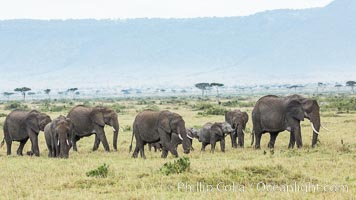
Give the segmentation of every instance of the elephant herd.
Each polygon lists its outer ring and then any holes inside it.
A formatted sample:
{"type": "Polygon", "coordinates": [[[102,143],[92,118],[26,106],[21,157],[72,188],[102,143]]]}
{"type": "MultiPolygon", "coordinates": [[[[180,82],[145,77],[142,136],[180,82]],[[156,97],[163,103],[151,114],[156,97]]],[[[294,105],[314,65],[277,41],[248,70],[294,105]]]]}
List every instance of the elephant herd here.
{"type": "MultiPolygon", "coordinates": [[[[46,114],[34,110],[30,111],[14,110],[6,117],[4,125],[4,137],[1,146],[6,142],[7,148],[7,155],[11,155],[11,146],[13,141],[21,142],[16,153],[23,156],[23,148],[29,138],[31,142],[31,150],[26,154],[39,156],[38,135],[40,131],[44,131],[45,139],[50,157],[68,158],[70,149],[77,151],[77,143],[81,138],[95,134],[93,149],[95,152],[102,141],[105,151],[110,151],[104,128],[105,124],[113,127],[113,148],[117,151],[117,145],[119,126],[117,114],[114,110],[102,106],[90,107],[80,105],[71,109],[67,116],[60,116],[53,120],[46,114]]],[[[132,157],[137,158],[139,153],[142,158],[146,158],[143,147],[148,143],[149,149],[153,147],[162,151],[161,158],[166,158],[169,151],[173,156],[178,157],[177,146],[182,143],[184,153],[188,154],[192,148],[193,138],[198,139],[202,146],[200,150],[204,151],[207,145],[211,144],[211,153],[215,150],[216,143],[219,142],[221,151],[225,152],[225,136],[230,135],[232,148],[243,148],[245,131],[249,117],[247,113],[236,109],[225,113],[225,122],[205,123],[200,131],[194,128],[186,128],[184,119],[179,114],[168,111],[159,111],[145,110],[139,113],[134,119],[130,150],[131,152],[133,139],[135,136],[136,144],[132,157]]],[[[272,95],[267,95],[257,101],[252,112],[252,146],[255,141],[255,148],[259,149],[262,134],[270,132],[269,148],[274,148],[275,140],[279,133],[286,130],[290,132],[289,148],[293,148],[296,142],[298,148],[302,147],[302,140],[300,122],[306,119],[310,120],[313,131],[312,147],[315,147],[321,124],[319,106],[317,101],[297,95],[293,95],[285,97],[279,97],[272,95]]]]}

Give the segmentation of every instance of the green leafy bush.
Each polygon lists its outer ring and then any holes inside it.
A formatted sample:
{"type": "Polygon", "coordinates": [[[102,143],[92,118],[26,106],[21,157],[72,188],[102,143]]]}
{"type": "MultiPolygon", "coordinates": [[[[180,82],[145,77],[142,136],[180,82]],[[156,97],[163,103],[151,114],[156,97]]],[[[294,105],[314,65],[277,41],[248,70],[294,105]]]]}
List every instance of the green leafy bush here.
{"type": "Polygon", "coordinates": [[[25,110],[29,108],[28,107],[27,105],[20,104],[22,103],[16,101],[12,101],[12,102],[7,103],[4,108],[6,109],[4,110],[8,110],[21,109],[25,110]]]}
{"type": "Polygon", "coordinates": [[[112,109],[118,113],[123,113],[125,111],[126,107],[125,105],[115,104],[114,103],[111,107],[112,109]]]}
{"type": "Polygon", "coordinates": [[[109,168],[109,166],[104,163],[104,164],[100,166],[96,169],[92,170],[88,172],[86,172],[86,176],[90,177],[105,178],[108,176],[109,168]]]}
{"type": "Polygon", "coordinates": [[[161,172],[166,175],[175,174],[183,173],[184,172],[189,171],[190,167],[190,161],[188,157],[183,157],[174,161],[173,163],[169,162],[165,163],[160,169],[160,173],[161,172]]]}

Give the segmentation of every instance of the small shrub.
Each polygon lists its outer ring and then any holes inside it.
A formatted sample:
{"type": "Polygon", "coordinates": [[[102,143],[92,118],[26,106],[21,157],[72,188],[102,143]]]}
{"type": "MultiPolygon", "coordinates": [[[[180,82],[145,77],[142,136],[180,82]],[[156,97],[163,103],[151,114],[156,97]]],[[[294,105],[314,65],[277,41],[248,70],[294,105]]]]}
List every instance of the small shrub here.
{"type": "Polygon", "coordinates": [[[96,169],[92,170],[88,172],[86,172],[86,176],[90,177],[105,178],[107,177],[109,170],[109,166],[104,163],[104,164],[100,166],[96,169]]]}
{"type": "Polygon", "coordinates": [[[225,115],[225,114],[227,111],[225,108],[216,106],[217,107],[212,107],[204,111],[206,114],[211,115],[225,115]]]}
{"type": "Polygon", "coordinates": [[[149,106],[145,106],[145,107],[141,109],[141,111],[145,110],[149,110],[158,111],[161,109],[156,105],[147,105],[149,106]]]}
{"type": "Polygon", "coordinates": [[[7,115],[3,113],[0,113],[0,117],[6,117],[7,115]]]}
{"type": "Polygon", "coordinates": [[[5,105],[5,110],[8,110],[21,109],[25,110],[29,108],[28,107],[27,105],[24,105],[19,102],[13,101],[14,102],[9,102],[9,103],[5,105]]]}
{"type": "Polygon", "coordinates": [[[160,170],[163,174],[168,175],[173,174],[177,174],[185,172],[189,170],[190,168],[190,161],[188,157],[183,157],[176,160],[173,163],[169,162],[165,163],[161,169],[160,167],[160,170]]]}
{"type": "Polygon", "coordinates": [[[112,109],[118,113],[123,113],[125,111],[126,107],[126,106],[118,104],[114,104],[110,107],[112,107],[112,109]]]}

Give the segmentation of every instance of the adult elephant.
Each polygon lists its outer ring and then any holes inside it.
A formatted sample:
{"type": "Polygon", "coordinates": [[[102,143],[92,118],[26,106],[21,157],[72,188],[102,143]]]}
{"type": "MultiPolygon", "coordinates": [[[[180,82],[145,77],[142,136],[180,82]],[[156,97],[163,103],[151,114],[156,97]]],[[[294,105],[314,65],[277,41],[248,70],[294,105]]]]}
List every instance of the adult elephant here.
{"type": "Polygon", "coordinates": [[[47,114],[39,112],[36,110],[28,111],[18,110],[14,110],[6,117],[3,130],[4,130],[4,138],[0,146],[3,146],[5,140],[7,147],[7,155],[11,155],[11,151],[12,141],[17,141],[21,143],[17,151],[17,155],[23,155],[23,150],[24,146],[29,138],[31,141],[31,151],[28,152],[29,155],[39,156],[40,154],[38,143],[38,136],[39,132],[44,130],[44,128],[47,124],[51,122],[51,118],[47,114]]]}
{"type": "Polygon", "coordinates": [[[104,107],[99,106],[95,107],[88,107],[83,105],[79,105],[73,108],[72,108],[67,116],[71,120],[74,125],[74,133],[71,140],[72,140],[73,150],[77,151],[76,143],[80,138],[89,136],[93,134],[96,134],[93,150],[97,150],[101,141],[103,144],[105,151],[110,151],[110,150],[105,133],[104,128],[105,124],[113,127],[113,146],[114,150],[117,150],[117,141],[118,137],[119,125],[117,114],[114,110],[104,107]]]}
{"type": "Polygon", "coordinates": [[[207,122],[209,123],[204,124],[201,130],[198,134],[199,138],[199,140],[202,144],[202,146],[201,151],[205,151],[205,147],[209,144],[211,145],[211,152],[214,153],[216,144],[216,142],[220,141],[220,147],[222,152],[225,152],[225,136],[226,134],[230,134],[235,131],[231,126],[229,123],[225,122],[220,123],[218,122],[213,123],[207,122]]]}
{"type": "Polygon", "coordinates": [[[232,110],[234,111],[230,111],[225,114],[225,121],[230,124],[233,129],[235,129],[235,131],[234,132],[230,134],[231,141],[232,143],[232,147],[235,148],[239,147],[243,148],[244,146],[244,137],[246,125],[248,121],[248,117],[249,119],[247,112],[242,112],[239,110],[232,110]],[[238,139],[238,144],[237,141],[237,137],[238,139]]]}
{"type": "Polygon", "coordinates": [[[44,131],[45,138],[49,153],[48,152],[48,157],[53,157],[68,158],[69,156],[69,151],[71,146],[70,141],[73,130],[73,125],[70,119],[65,117],[65,116],[60,115],[59,117],[55,119],[50,123],[45,126],[44,131]]]}
{"type": "Polygon", "coordinates": [[[310,120],[313,131],[312,147],[315,147],[321,124],[320,121],[320,115],[319,106],[316,100],[305,98],[299,95],[293,95],[285,97],[280,97],[272,95],[262,97],[258,100],[252,112],[253,132],[251,145],[254,141],[254,136],[256,136],[256,141],[255,148],[260,149],[260,142],[262,134],[268,132],[270,133],[270,140],[268,146],[270,148],[274,148],[275,141],[278,133],[285,130],[290,131],[290,139],[289,148],[293,148],[296,141],[298,149],[303,146],[302,140],[300,122],[306,118],[310,120]]]}
{"type": "Polygon", "coordinates": [[[171,152],[173,156],[178,157],[178,154],[171,141],[172,133],[176,133],[183,139],[182,143],[184,151],[187,155],[190,151],[191,144],[187,136],[185,125],[185,121],[183,119],[179,114],[168,111],[159,111],[145,110],[138,114],[135,119],[133,125],[133,133],[130,148],[130,152],[132,149],[132,144],[133,138],[135,135],[136,142],[136,146],[132,156],[133,158],[137,158],[139,151],[141,156],[144,160],[146,157],[144,153],[144,145],[148,143],[154,143],[160,141],[163,148],[164,148],[171,152]]]}

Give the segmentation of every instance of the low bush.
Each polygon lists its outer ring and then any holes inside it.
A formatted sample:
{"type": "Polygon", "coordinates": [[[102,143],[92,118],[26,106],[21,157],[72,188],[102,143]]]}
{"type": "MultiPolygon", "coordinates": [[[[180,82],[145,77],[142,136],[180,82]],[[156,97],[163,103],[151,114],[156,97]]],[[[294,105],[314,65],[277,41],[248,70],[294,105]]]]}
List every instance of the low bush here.
{"type": "Polygon", "coordinates": [[[104,164],[100,166],[96,169],[88,171],[87,173],[86,171],[86,176],[90,177],[105,178],[108,176],[109,168],[109,166],[104,163],[104,164]]]}
{"type": "Polygon", "coordinates": [[[183,157],[176,160],[173,163],[169,162],[165,163],[160,169],[160,173],[161,172],[166,175],[175,174],[183,173],[184,172],[189,171],[190,167],[190,161],[188,157],[183,157]]]}
{"type": "Polygon", "coordinates": [[[28,106],[16,101],[11,101],[13,102],[10,102],[6,104],[5,105],[4,109],[7,110],[11,110],[20,109],[24,110],[28,109],[28,106]]]}

